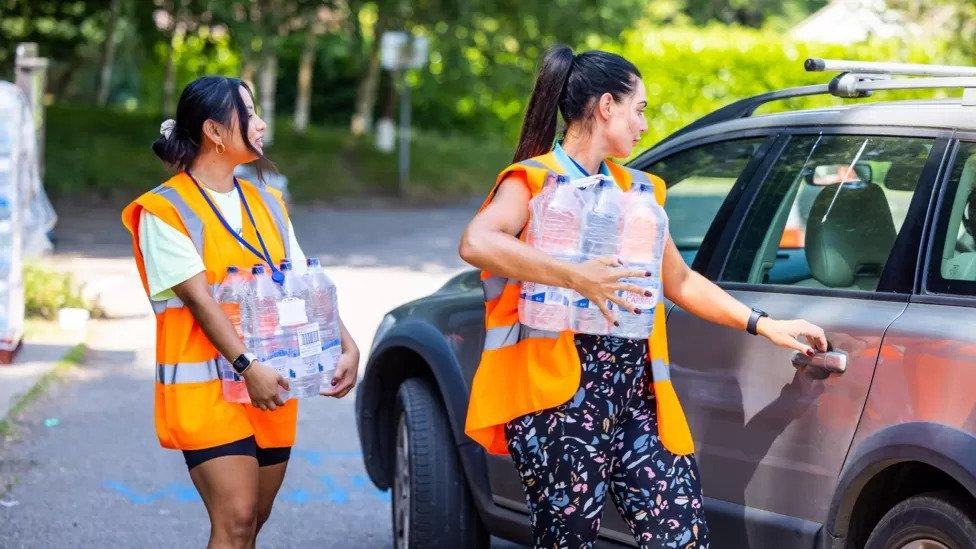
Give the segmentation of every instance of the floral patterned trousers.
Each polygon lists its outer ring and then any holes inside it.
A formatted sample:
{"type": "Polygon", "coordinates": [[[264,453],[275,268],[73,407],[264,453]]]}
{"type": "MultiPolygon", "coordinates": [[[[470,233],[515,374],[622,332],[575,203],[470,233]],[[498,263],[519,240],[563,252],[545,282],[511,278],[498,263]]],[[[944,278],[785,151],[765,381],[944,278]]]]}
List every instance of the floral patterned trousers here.
{"type": "Polygon", "coordinates": [[[647,341],[578,334],[575,341],[583,368],[579,391],[566,403],[512,420],[505,427],[509,450],[522,481],[528,503],[536,548],[592,547],[598,535],[603,508],[608,492],[641,548],[708,548],[708,531],[703,511],[699,472],[693,455],[676,456],[663,447],[658,436],[656,412],[650,372],[646,369],[647,341]]]}

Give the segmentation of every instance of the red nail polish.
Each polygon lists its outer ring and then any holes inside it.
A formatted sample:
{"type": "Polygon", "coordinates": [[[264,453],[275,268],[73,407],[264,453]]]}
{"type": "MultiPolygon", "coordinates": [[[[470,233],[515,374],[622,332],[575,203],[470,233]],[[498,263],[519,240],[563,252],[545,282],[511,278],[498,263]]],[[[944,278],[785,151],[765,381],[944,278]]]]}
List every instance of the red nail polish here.
{"type": "Polygon", "coordinates": [[[815,353],[812,349],[808,349],[806,352],[806,353],[809,357],[813,357],[815,354],[815,353]]]}
{"type": "Polygon", "coordinates": [[[330,384],[334,386],[337,385],[337,380],[333,379],[330,384]]]}
{"type": "Polygon", "coordinates": [[[614,321],[613,323],[615,327],[619,327],[620,325],[618,321],[614,321]]]}
{"type": "Polygon", "coordinates": [[[644,294],[645,297],[650,297],[652,295],[650,291],[645,291],[644,294]]]}
{"type": "Polygon", "coordinates": [[[634,312],[636,315],[640,315],[642,313],[641,309],[635,307],[634,312]]]}

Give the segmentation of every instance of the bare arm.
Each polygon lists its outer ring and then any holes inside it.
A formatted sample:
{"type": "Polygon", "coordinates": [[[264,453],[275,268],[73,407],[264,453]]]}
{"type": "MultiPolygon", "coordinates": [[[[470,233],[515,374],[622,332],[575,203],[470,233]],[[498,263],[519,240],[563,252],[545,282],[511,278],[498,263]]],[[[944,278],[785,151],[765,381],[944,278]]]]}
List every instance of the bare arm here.
{"type": "MultiPolygon", "coordinates": [[[[688,267],[670,237],[667,242],[662,268],[662,281],[665,296],[684,310],[707,321],[738,330],[744,330],[751,314],[751,308],[742,303],[712,282],[688,267]]],[[[825,352],[827,348],[826,336],[821,328],[802,319],[792,320],[777,320],[767,317],[760,319],[757,325],[757,332],[776,344],[803,352],[810,355],[816,350],[825,352]],[[797,341],[799,336],[804,336],[810,345],[797,341]]]]}
{"type": "Polygon", "coordinates": [[[572,264],[554,259],[519,240],[517,236],[528,222],[528,204],[532,196],[520,176],[512,176],[503,181],[489,205],[474,217],[462,235],[459,250],[460,257],[474,266],[504,277],[573,289],[599,306],[602,312],[612,323],[616,320],[605,304],[609,299],[623,308],[634,310],[634,306],[617,296],[616,290],[644,293],[643,289],[635,285],[621,283],[620,278],[646,276],[643,271],[619,269],[620,262],[615,258],[603,258],[579,264],[572,264]]]}
{"type": "MultiPolygon", "coordinates": [[[[173,291],[189,310],[207,337],[220,353],[229,360],[233,360],[247,350],[237,335],[236,331],[230,321],[212,296],[204,273],[200,272],[189,279],[173,287],[173,291]]],[[[279,385],[288,390],[287,381],[270,368],[256,362],[249,367],[243,373],[252,402],[255,406],[265,410],[274,410],[278,406],[284,404],[279,397],[277,389],[279,385]]]]}

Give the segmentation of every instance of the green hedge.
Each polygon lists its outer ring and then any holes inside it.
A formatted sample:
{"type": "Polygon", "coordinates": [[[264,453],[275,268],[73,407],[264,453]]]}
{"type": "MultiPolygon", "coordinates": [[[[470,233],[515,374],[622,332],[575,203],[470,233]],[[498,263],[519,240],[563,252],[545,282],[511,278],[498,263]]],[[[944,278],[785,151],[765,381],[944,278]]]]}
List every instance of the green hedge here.
{"type": "MultiPolygon", "coordinates": [[[[129,200],[164,181],[169,175],[149,147],[158,135],[160,115],[71,105],[51,105],[47,112],[45,185],[55,197],[94,194],[129,200]]],[[[303,136],[292,131],[287,120],[278,120],[276,141],[267,152],[289,179],[289,188],[295,201],[327,200],[340,197],[396,194],[396,155],[377,152],[369,138],[353,138],[345,128],[313,127],[303,136]]],[[[414,138],[411,157],[411,179],[406,198],[416,201],[446,201],[486,192],[498,171],[511,160],[512,145],[462,136],[445,136],[417,131],[414,138]]]]}

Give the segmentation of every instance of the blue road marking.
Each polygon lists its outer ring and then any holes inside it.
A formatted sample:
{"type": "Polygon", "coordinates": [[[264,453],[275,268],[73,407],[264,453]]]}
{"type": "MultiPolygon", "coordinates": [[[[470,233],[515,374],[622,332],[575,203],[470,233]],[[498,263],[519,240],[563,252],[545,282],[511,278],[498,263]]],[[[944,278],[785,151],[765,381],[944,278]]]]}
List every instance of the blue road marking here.
{"type": "MultiPolygon", "coordinates": [[[[354,493],[365,493],[385,502],[390,502],[390,494],[375,488],[366,476],[361,474],[347,474],[338,480],[328,473],[323,473],[318,475],[323,491],[302,488],[283,490],[278,494],[278,499],[295,505],[303,505],[315,502],[329,502],[333,504],[348,504],[351,500],[350,492],[345,486],[351,487],[354,493]]],[[[134,505],[145,505],[167,497],[183,503],[200,501],[200,497],[195,488],[189,483],[170,483],[164,489],[142,492],[129,487],[121,481],[115,479],[104,482],[103,487],[117,493],[134,505]]],[[[313,466],[319,466],[333,459],[344,459],[361,457],[362,453],[356,450],[340,451],[324,451],[304,449],[293,449],[292,456],[301,458],[313,466]]]]}

